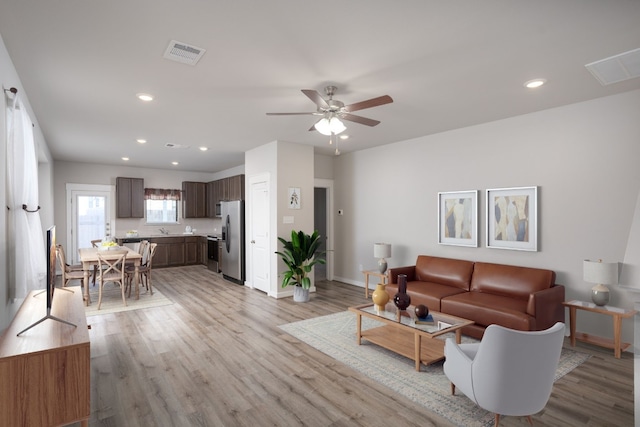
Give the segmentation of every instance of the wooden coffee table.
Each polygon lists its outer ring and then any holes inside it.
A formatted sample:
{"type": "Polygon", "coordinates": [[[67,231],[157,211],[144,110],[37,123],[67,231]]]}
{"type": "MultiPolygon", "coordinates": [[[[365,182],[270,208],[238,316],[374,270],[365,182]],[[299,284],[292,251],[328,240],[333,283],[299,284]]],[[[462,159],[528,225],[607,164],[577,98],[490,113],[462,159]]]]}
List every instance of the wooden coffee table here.
{"type": "Polygon", "coordinates": [[[444,359],[444,340],[434,338],[450,332],[455,332],[457,344],[461,342],[461,328],[474,323],[473,321],[437,312],[429,312],[434,320],[432,324],[417,324],[413,306],[399,313],[393,302],[386,305],[385,311],[378,311],[372,303],[348,308],[357,315],[357,342],[359,346],[363,338],[368,341],[415,361],[416,371],[420,371],[420,363],[428,365],[444,359]],[[377,320],[385,325],[362,331],[362,316],[377,320]]]}

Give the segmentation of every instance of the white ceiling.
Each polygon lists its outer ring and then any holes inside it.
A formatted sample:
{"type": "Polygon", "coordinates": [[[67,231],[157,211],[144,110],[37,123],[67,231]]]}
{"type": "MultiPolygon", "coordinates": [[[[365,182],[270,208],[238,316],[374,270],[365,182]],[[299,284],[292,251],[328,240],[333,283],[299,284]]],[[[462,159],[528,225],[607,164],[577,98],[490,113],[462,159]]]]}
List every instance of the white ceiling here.
{"type": "Polygon", "coordinates": [[[123,165],[122,156],[130,156],[129,166],[215,172],[244,163],[244,151],[277,140],[313,145],[317,153],[334,154],[326,136],[308,130],[318,118],[311,116],[266,116],[265,112],[313,112],[316,108],[300,89],[322,90],[328,83],[339,87],[335,98],[348,104],[388,94],[395,102],[355,113],[382,122],[375,128],[345,121],[350,139],[339,144],[344,153],[636,89],[640,89],[640,77],[603,87],[583,65],[640,47],[640,1],[634,0],[466,0],[341,1],[275,0],[264,1],[142,0],[70,0],[44,1],[2,0],[0,7],[0,32],[51,150],[57,160],[123,165]],[[196,67],[162,58],[171,39],[207,49],[196,67]],[[541,76],[549,82],[538,90],[524,89],[523,82],[541,76]],[[156,96],[152,103],[141,103],[134,95],[142,91],[156,96]],[[189,149],[165,149],[165,143],[189,145],[189,149]],[[136,144],[135,138],[147,138],[147,145],[136,144]],[[205,154],[196,148],[200,146],[210,147],[205,154]]]}

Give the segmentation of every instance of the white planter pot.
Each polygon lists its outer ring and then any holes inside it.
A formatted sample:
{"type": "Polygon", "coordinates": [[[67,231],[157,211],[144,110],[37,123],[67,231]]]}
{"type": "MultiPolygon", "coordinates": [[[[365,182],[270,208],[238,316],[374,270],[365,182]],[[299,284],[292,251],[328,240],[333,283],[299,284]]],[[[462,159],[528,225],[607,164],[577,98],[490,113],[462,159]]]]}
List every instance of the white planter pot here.
{"type": "Polygon", "coordinates": [[[309,300],[309,289],[305,289],[300,286],[294,286],[294,291],[293,298],[294,302],[308,302],[309,300]]]}

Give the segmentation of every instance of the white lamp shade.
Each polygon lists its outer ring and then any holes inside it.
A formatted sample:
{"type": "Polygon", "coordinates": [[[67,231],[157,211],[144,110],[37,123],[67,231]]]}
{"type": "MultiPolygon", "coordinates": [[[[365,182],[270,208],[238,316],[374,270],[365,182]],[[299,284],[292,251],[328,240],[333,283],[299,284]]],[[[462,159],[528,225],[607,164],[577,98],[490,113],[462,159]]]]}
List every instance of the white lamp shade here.
{"type": "Polygon", "coordinates": [[[391,257],[391,244],[381,243],[375,243],[374,246],[374,257],[377,258],[387,258],[391,257]]]}
{"type": "Polygon", "coordinates": [[[608,262],[584,260],[583,265],[583,277],[585,282],[608,285],[614,285],[618,283],[618,262],[608,262]]]}
{"type": "Polygon", "coordinates": [[[346,126],[336,117],[332,117],[328,119],[324,118],[322,119],[314,125],[315,129],[319,132],[324,135],[330,136],[332,133],[336,135],[346,130],[346,126]]]}

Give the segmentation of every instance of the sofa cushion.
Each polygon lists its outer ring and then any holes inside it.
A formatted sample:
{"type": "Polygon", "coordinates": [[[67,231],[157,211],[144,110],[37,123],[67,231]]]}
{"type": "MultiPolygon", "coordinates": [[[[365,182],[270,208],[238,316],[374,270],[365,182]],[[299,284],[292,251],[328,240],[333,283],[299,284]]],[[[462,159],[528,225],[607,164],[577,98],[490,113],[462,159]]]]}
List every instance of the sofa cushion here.
{"type": "Polygon", "coordinates": [[[441,302],[442,312],[464,318],[473,320],[478,325],[486,327],[492,324],[498,324],[508,328],[519,330],[535,330],[536,326],[534,317],[526,314],[527,301],[503,296],[477,292],[466,292],[444,298],[441,302]]]}
{"type": "MultiPolygon", "coordinates": [[[[467,292],[459,288],[431,282],[411,281],[407,281],[407,292],[411,298],[411,305],[414,306],[421,304],[426,305],[430,311],[441,311],[441,306],[440,302],[442,298],[460,293],[467,292]]],[[[394,297],[397,292],[397,284],[387,285],[386,289],[391,299],[394,297]]]]}
{"type": "Polygon", "coordinates": [[[415,281],[432,282],[458,288],[467,291],[469,290],[472,275],[474,271],[474,263],[470,261],[419,255],[417,258],[415,270],[415,281]]]}
{"type": "Polygon", "coordinates": [[[530,294],[549,288],[555,284],[555,272],[550,270],[489,263],[476,262],[474,266],[473,275],[471,282],[471,291],[509,297],[527,301],[530,294]]]}

